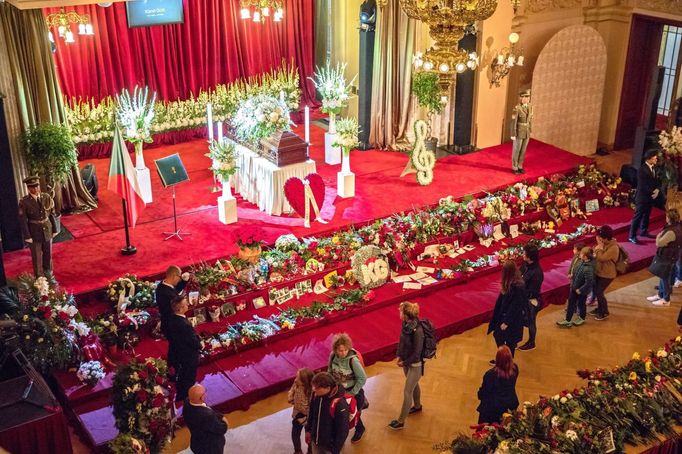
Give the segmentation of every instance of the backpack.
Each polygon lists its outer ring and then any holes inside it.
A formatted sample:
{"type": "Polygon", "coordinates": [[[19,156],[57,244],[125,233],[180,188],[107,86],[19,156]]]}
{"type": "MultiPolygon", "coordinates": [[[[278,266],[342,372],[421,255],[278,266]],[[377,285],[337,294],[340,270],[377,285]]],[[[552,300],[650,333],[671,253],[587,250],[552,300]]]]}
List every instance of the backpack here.
{"type": "Polygon", "coordinates": [[[627,272],[629,264],[629,256],[622,246],[618,245],[619,252],[618,257],[615,263],[616,270],[618,274],[624,274],[627,272]]]}
{"type": "Polygon", "coordinates": [[[421,356],[422,360],[426,359],[430,359],[434,358],[436,354],[437,342],[438,342],[435,334],[435,330],[431,321],[427,319],[422,319],[419,321],[423,330],[424,336],[424,340],[422,354],[421,356]]]}
{"type": "MultiPolygon", "coordinates": [[[[349,429],[353,429],[356,425],[359,419],[360,415],[358,410],[356,401],[355,396],[345,391],[343,399],[345,399],[349,409],[349,429]]],[[[333,419],[335,415],[336,406],[341,399],[341,397],[334,397],[330,405],[330,414],[333,419]]]]}

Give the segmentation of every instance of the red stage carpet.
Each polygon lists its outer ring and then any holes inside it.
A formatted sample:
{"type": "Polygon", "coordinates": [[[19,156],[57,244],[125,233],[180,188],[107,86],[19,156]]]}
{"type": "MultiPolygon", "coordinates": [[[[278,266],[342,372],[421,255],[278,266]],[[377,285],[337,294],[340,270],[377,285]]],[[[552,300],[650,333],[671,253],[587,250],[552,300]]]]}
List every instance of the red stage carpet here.
{"type": "MultiPolygon", "coordinates": [[[[211,392],[208,404],[224,411],[244,409],[255,402],[289,387],[298,368],[305,367],[320,369],[326,366],[332,337],[337,332],[348,332],[356,347],[362,352],[366,364],[393,359],[400,329],[400,322],[393,304],[376,306],[347,318],[324,320],[309,330],[293,331],[291,336],[270,341],[254,348],[226,357],[208,361],[200,366],[198,378],[211,392]]],[[[422,316],[433,321],[440,338],[463,332],[489,320],[499,289],[499,272],[492,270],[488,272],[476,272],[458,285],[432,290],[426,288],[410,300],[420,303],[422,316]]],[[[76,418],[79,431],[92,446],[101,445],[116,436],[116,432],[109,396],[111,384],[111,374],[92,389],[79,383],[72,373],[62,373],[55,376],[63,391],[62,397],[76,418]]],[[[545,275],[542,291],[545,304],[564,304],[568,291],[566,274],[572,255],[570,247],[546,251],[541,260],[545,275]]],[[[654,241],[646,239],[642,247],[625,242],[632,210],[619,208],[598,212],[589,220],[597,225],[610,223],[618,233],[617,237],[630,256],[631,261],[630,272],[648,265],[655,251],[654,241]]],[[[147,338],[135,348],[141,356],[165,356],[166,342],[147,338]]],[[[661,225],[661,213],[657,211],[653,220],[656,227],[661,225]]],[[[612,317],[617,318],[620,314],[614,313],[612,317]]]]}
{"type": "MultiPolygon", "coordinates": [[[[124,243],[120,199],[104,187],[100,188],[99,209],[83,215],[63,216],[62,222],[74,236],[74,240],[56,244],[53,253],[56,278],[64,287],[78,294],[106,286],[108,282],[128,272],[141,276],[156,275],[171,264],[186,265],[204,260],[211,261],[237,252],[232,236],[236,230],[249,223],[258,224],[264,228],[266,242],[273,242],[280,235],[290,233],[300,236],[307,236],[382,217],[418,206],[437,203],[440,198],[449,195],[458,197],[483,191],[492,191],[523,179],[510,171],[511,144],[505,144],[462,156],[452,156],[437,160],[434,182],[428,187],[418,186],[413,175],[398,178],[407,161],[406,154],[377,151],[354,151],[351,155],[351,167],[356,174],[356,196],[347,200],[336,197],[336,175],[341,165],[329,166],[323,162],[324,130],[313,125],[311,129],[311,156],[317,163],[317,168],[327,185],[323,216],[331,222],[325,225],[316,223],[309,229],[303,228],[303,220],[296,216],[269,216],[243,200],[238,201],[238,224],[224,225],[218,221],[216,199],[219,194],[208,192],[212,182],[206,142],[202,140],[148,150],[144,159],[152,170],[153,200],[141,215],[138,226],[132,232],[132,242],[138,249],[136,256],[124,257],[119,252],[124,243]],[[175,240],[164,242],[162,233],[173,228],[171,190],[163,188],[153,168],[153,159],[179,152],[189,172],[190,182],[177,187],[178,221],[183,230],[193,233],[182,242],[175,240]]],[[[537,141],[532,141],[528,148],[525,178],[531,179],[558,172],[565,172],[590,160],[537,141]]],[[[30,254],[28,249],[5,254],[5,267],[9,276],[31,271],[30,254]]],[[[90,160],[81,164],[95,163],[100,184],[106,185],[109,160],[90,160]]]]}

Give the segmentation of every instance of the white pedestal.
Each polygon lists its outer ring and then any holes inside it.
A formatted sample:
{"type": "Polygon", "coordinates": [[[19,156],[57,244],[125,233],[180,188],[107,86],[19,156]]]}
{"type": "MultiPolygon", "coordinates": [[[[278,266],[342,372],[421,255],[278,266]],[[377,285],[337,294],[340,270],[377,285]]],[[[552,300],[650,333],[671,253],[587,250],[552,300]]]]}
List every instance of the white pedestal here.
{"type": "Polygon", "coordinates": [[[224,224],[229,224],[237,222],[237,210],[236,199],[233,197],[224,197],[222,196],[217,199],[218,203],[219,215],[219,220],[224,224]]]}
{"type": "Polygon", "coordinates": [[[346,198],[354,197],[355,193],[355,177],[354,173],[350,172],[338,172],[337,175],[337,194],[339,197],[346,198]]]}
{"type": "Polygon", "coordinates": [[[146,167],[142,168],[136,168],[137,176],[138,183],[141,191],[142,198],[146,204],[152,203],[153,199],[152,194],[150,172],[149,168],[146,167]]]}
{"type": "Polygon", "coordinates": [[[333,147],[332,144],[336,138],[336,134],[331,134],[327,132],[325,135],[325,163],[331,165],[341,164],[341,147],[333,147]]]}

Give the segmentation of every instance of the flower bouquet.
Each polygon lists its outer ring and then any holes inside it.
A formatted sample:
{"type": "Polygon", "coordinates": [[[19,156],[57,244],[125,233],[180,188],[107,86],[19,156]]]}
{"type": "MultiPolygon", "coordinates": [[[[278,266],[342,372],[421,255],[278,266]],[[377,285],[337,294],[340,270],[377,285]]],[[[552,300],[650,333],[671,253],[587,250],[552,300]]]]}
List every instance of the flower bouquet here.
{"type": "Polygon", "coordinates": [[[261,246],[263,242],[262,238],[264,233],[260,227],[254,226],[248,226],[241,229],[237,232],[236,241],[240,249],[239,254],[239,258],[253,264],[259,263],[261,252],[261,246]]]}
{"type": "Polygon", "coordinates": [[[351,150],[359,145],[358,134],[359,136],[359,125],[357,120],[351,116],[346,118],[340,118],[336,124],[336,137],[333,146],[341,147],[345,155],[349,154],[351,150]]]}
{"type": "Polygon", "coordinates": [[[104,378],[106,374],[103,366],[100,361],[89,361],[81,363],[81,364],[77,372],[77,377],[84,383],[90,386],[95,386],[100,380],[104,378]]]}
{"type": "Polygon", "coordinates": [[[210,169],[214,174],[220,178],[223,183],[228,182],[230,177],[236,173],[237,169],[235,162],[236,156],[236,151],[233,143],[226,141],[217,141],[213,140],[209,147],[209,152],[205,155],[212,160],[212,166],[210,169]]]}
{"type": "Polygon", "coordinates": [[[260,140],[270,136],[277,132],[289,131],[291,122],[289,109],[285,102],[273,96],[265,94],[257,94],[242,101],[239,106],[233,120],[235,127],[235,131],[239,139],[253,143],[258,143],[260,140]]]}
{"type": "Polygon", "coordinates": [[[322,99],[322,106],[320,110],[324,113],[329,114],[332,121],[334,116],[340,113],[342,108],[346,106],[351,94],[351,90],[355,77],[347,84],[344,75],[347,64],[338,64],[334,69],[328,65],[322,68],[317,68],[313,78],[310,78],[322,99]]]}

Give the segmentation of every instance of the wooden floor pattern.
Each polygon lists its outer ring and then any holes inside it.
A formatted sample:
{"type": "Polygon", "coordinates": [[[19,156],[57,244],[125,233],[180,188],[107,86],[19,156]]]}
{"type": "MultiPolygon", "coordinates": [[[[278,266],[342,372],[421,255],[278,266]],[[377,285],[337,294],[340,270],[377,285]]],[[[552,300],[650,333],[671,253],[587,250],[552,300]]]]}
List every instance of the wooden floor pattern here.
{"type": "MultiPolygon", "coordinates": [[[[517,386],[520,401],[534,401],[542,394],[553,394],[563,389],[571,389],[584,383],[574,374],[577,369],[615,366],[627,362],[634,351],[642,352],[661,345],[677,333],[676,318],[682,304],[682,292],[678,291],[669,307],[654,307],[644,299],[653,294],[657,281],[645,270],[616,279],[609,290],[610,318],[602,323],[590,318],[584,326],[567,329],[558,328],[554,322],[562,316],[563,307],[554,306],[544,309],[538,316],[537,350],[519,353],[515,356],[521,370],[517,386]]],[[[421,381],[423,412],[407,419],[404,430],[395,432],[387,427],[388,422],[397,416],[402,400],[403,374],[394,363],[378,363],[368,367],[369,380],[365,388],[371,407],[362,414],[368,431],[358,444],[346,443],[343,453],[368,454],[387,453],[400,454],[432,452],[432,443],[448,439],[458,432],[469,433],[469,426],[477,421],[476,392],[496,348],[492,336],[486,336],[486,326],[481,327],[439,341],[437,358],[427,364],[426,373],[421,381]]],[[[228,415],[231,428],[227,433],[226,453],[250,453],[269,454],[293,452],[290,437],[291,410],[286,402],[286,393],[280,393],[255,404],[246,412],[234,412],[228,415]]],[[[168,452],[188,451],[189,437],[187,429],[180,429],[168,452]]],[[[636,447],[628,452],[639,452],[636,447]]]]}

